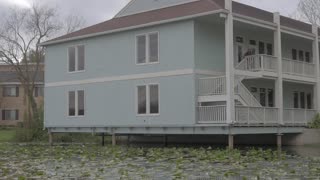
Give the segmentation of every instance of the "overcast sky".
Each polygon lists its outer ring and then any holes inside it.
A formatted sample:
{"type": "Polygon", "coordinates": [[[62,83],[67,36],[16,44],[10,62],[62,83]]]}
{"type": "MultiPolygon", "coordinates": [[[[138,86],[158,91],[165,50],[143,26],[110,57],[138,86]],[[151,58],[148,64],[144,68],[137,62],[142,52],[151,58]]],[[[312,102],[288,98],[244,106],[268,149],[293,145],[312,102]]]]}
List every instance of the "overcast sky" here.
{"type": "MultiPolygon", "coordinates": [[[[60,11],[64,14],[70,14],[81,15],[86,20],[86,24],[89,25],[95,24],[109,19],[113,17],[119,10],[127,4],[131,0],[38,0],[39,2],[46,3],[53,5],[58,7],[60,11]]],[[[278,11],[283,15],[287,16],[293,13],[296,9],[299,0],[235,0],[237,1],[263,9],[273,12],[278,11]]],[[[27,8],[31,6],[30,5],[33,0],[0,0],[0,14],[2,17],[1,13],[5,13],[7,9],[13,5],[27,8]]]]}

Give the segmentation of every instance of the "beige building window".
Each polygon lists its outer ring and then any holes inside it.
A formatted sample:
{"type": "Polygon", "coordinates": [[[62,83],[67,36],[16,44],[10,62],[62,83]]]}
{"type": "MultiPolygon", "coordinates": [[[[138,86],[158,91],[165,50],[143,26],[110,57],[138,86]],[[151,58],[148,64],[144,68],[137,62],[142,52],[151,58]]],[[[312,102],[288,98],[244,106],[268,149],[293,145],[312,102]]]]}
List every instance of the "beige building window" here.
{"type": "Polygon", "coordinates": [[[13,121],[15,120],[19,120],[19,110],[2,110],[2,120],[9,120],[13,121]]]}
{"type": "Polygon", "coordinates": [[[40,87],[35,87],[34,92],[34,96],[37,97],[43,97],[44,95],[44,88],[39,86],[40,87]]]}
{"type": "Polygon", "coordinates": [[[19,87],[9,86],[11,87],[3,87],[3,97],[19,97],[19,87]]]}

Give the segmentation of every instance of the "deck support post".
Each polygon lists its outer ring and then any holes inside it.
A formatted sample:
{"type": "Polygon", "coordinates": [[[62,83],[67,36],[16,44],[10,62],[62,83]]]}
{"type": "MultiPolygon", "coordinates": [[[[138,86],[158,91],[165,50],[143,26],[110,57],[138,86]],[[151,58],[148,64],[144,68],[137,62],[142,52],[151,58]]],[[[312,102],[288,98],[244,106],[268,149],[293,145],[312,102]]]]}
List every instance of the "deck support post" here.
{"type": "Polygon", "coordinates": [[[168,143],[167,141],[168,139],[167,135],[164,135],[164,146],[167,147],[168,143]]]}
{"type": "Polygon", "coordinates": [[[282,137],[283,135],[279,133],[277,135],[277,148],[278,158],[281,159],[282,151],[282,137]]]}
{"type": "Polygon", "coordinates": [[[101,141],[103,147],[104,145],[105,147],[105,135],[106,134],[102,133],[102,143],[101,141]]]}
{"type": "Polygon", "coordinates": [[[48,134],[49,138],[49,145],[52,146],[53,146],[53,133],[49,130],[48,134]]]}
{"type": "Polygon", "coordinates": [[[116,134],[114,132],[112,135],[112,146],[116,146],[116,134]]]}
{"type": "Polygon", "coordinates": [[[233,150],[234,148],[234,135],[230,134],[228,136],[228,146],[229,150],[233,150]]]}

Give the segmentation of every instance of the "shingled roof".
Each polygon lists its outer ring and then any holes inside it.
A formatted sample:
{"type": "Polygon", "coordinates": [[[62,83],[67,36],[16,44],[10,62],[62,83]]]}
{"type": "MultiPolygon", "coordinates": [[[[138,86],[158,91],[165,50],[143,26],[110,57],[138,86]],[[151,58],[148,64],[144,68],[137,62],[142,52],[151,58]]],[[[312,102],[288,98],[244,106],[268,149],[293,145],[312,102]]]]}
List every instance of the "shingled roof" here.
{"type": "MultiPolygon", "coordinates": [[[[68,34],[62,36],[48,41],[42,44],[48,44],[67,40],[71,40],[76,38],[88,36],[95,34],[127,28],[133,27],[156,22],[163,21],[195,15],[205,13],[207,13],[218,10],[224,10],[224,0],[200,0],[187,3],[154,10],[126,16],[114,18],[110,20],[88,27],[72,33],[68,34]]],[[[273,22],[273,13],[266,11],[250,6],[236,2],[233,2],[233,12],[238,14],[255,18],[261,20],[269,22],[273,22]]],[[[287,17],[281,16],[281,24],[287,27],[292,28],[309,33],[312,32],[312,26],[309,24],[303,22],[297,21],[287,17]]]]}

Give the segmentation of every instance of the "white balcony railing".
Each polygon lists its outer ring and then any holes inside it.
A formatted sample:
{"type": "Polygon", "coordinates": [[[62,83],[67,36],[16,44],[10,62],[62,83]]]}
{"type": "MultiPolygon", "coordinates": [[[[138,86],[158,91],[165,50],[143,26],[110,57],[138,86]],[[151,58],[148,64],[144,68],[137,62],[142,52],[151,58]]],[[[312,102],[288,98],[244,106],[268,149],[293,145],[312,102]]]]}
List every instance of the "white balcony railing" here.
{"type": "Polygon", "coordinates": [[[276,57],[268,55],[252,55],[244,58],[236,67],[236,69],[247,71],[267,71],[276,72],[277,70],[277,61],[276,57]]]}
{"type": "Polygon", "coordinates": [[[278,117],[278,108],[274,108],[254,107],[245,107],[239,106],[237,107],[236,108],[236,124],[245,125],[274,125],[279,124],[278,117]]]}
{"type": "Polygon", "coordinates": [[[288,59],[284,58],[282,62],[283,72],[284,74],[295,75],[300,75],[308,77],[315,77],[315,64],[311,63],[308,63],[295,60],[288,59]]]}
{"type": "Polygon", "coordinates": [[[314,117],[316,116],[317,112],[316,110],[302,109],[284,109],[283,116],[284,124],[299,125],[306,125],[313,120],[314,117]]]}
{"type": "Polygon", "coordinates": [[[200,106],[202,107],[198,107],[198,122],[201,123],[206,123],[221,124],[225,124],[226,122],[226,106],[200,106]]]}
{"type": "Polygon", "coordinates": [[[217,95],[225,95],[226,93],[226,78],[225,76],[221,76],[219,77],[215,77],[199,78],[198,85],[198,91],[200,96],[217,95]]]}

